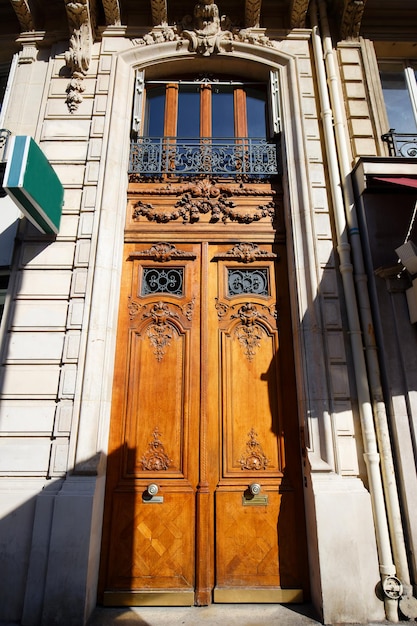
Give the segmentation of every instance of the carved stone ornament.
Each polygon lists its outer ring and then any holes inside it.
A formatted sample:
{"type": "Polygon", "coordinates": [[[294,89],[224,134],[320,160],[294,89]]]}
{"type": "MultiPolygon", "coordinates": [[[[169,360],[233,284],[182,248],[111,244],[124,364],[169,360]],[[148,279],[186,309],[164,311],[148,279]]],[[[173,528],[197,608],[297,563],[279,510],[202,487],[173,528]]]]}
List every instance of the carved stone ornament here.
{"type": "Polygon", "coordinates": [[[248,242],[244,242],[236,245],[225,253],[215,255],[213,259],[218,259],[225,260],[232,259],[249,263],[260,260],[273,260],[277,259],[277,254],[269,252],[265,250],[261,250],[257,244],[248,242]]]}
{"type": "Polygon", "coordinates": [[[83,79],[87,72],[89,67],[91,57],[92,35],[92,18],[89,0],[82,0],[77,2],[70,0],[65,0],[65,5],[71,33],[69,44],[69,49],[65,55],[66,64],[72,75],[72,77],[66,89],[67,95],[66,101],[68,108],[71,113],[75,112],[82,101],[82,94],[85,89],[83,83],[83,79]]]}
{"type": "Polygon", "coordinates": [[[257,440],[258,435],[252,427],[249,433],[248,432],[249,439],[246,444],[246,450],[239,461],[242,470],[247,470],[251,471],[256,470],[265,470],[270,462],[264,453],[262,446],[257,440]]]}
{"type": "Polygon", "coordinates": [[[148,444],[148,448],[140,460],[143,470],[156,471],[168,470],[172,462],[172,461],[165,452],[163,445],[160,438],[161,434],[156,426],[152,434],[153,439],[148,444]]]}
{"type": "MultiPolygon", "coordinates": [[[[206,179],[184,185],[180,189],[182,195],[175,204],[172,211],[161,211],[149,203],[145,203],[140,200],[133,205],[132,219],[136,222],[142,215],[151,222],[165,223],[182,219],[183,223],[194,223],[200,220],[201,214],[209,214],[211,223],[221,221],[225,224],[228,220],[249,224],[267,217],[273,219],[275,215],[275,205],[273,201],[257,207],[249,212],[236,210],[236,205],[229,197],[233,195],[243,195],[247,196],[258,195],[252,189],[238,188],[232,188],[216,184],[211,181],[206,179]]],[[[160,188],[159,193],[171,194],[170,188],[160,188]]]]}
{"type": "Polygon", "coordinates": [[[143,251],[139,251],[131,253],[128,260],[141,259],[148,259],[163,263],[170,261],[173,259],[187,259],[191,260],[196,258],[195,254],[186,252],[178,249],[172,243],[160,242],[143,251]]]}
{"type": "Polygon", "coordinates": [[[164,0],[152,0],[152,13],[154,24],[157,20],[160,24],[154,27],[150,32],[143,37],[132,42],[136,45],[151,45],[165,42],[176,41],[178,49],[184,44],[184,40],[188,42],[188,50],[204,56],[209,56],[222,50],[229,51],[233,50],[233,41],[237,41],[271,47],[275,47],[276,43],[271,41],[265,34],[265,30],[257,27],[259,21],[260,5],[259,0],[247,0],[246,11],[246,22],[248,27],[244,29],[235,28],[228,17],[220,14],[218,6],[211,0],[203,0],[195,5],[193,15],[187,15],[176,25],[168,26],[165,21],[166,16],[164,0]]]}
{"type": "Polygon", "coordinates": [[[223,16],[220,17],[218,6],[211,0],[203,0],[194,6],[193,17],[187,15],[182,22],[183,27],[182,36],[190,42],[188,48],[190,52],[197,52],[204,56],[209,56],[214,53],[220,52],[220,43],[226,41],[230,42],[232,38],[232,33],[226,28],[231,25],[229,20],[223,16]]]}

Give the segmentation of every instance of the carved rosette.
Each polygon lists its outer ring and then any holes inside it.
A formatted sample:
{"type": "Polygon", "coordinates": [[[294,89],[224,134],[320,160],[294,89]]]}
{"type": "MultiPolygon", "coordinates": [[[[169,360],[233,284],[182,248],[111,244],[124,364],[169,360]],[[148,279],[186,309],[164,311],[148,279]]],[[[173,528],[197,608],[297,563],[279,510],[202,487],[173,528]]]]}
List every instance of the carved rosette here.
{"type": "Polygon", "coordinates": [[[143,470],[152,471],[159,471],[168,470],[172,462],[172,461],[165,452],[164,446],[161,441],[161,434],[158,429],[156,426],[152,434],[152,439],[148,444],[147,450],[140,460],[143,470]]]}
{"type": "Polygon", "coordinates": [[[252,426],[252,428],[248,434],[249,438],[246,444],[246,450],[239,460],[240,465],[242,470],[257,471],[266,469],[270,461],[266,456],[261,445],[257,439],[258,435],[252,426]]]}

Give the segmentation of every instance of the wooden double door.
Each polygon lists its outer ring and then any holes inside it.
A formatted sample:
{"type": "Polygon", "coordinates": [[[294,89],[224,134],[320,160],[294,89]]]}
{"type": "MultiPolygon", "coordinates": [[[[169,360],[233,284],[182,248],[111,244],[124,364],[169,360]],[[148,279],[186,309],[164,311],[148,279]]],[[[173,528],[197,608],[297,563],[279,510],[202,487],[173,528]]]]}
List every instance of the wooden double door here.
{"type": "Polygon", "coordinates": [[[117,345],[102,555],[101,594],[105,605],[201,605],[217,602],[301,602],[306,596],[308,587],[301,466],[287,278],[284,246],[253,242],[155,242],[126,244],[117,345]]]}

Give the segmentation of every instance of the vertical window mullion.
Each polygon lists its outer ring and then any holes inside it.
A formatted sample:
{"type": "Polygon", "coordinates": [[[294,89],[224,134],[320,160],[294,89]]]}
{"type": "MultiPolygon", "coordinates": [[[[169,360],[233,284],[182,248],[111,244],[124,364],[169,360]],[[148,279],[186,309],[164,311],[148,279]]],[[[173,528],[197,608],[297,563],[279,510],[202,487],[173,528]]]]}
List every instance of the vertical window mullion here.
{"type": "Polygon", "coordinates": [[[271,129],[274,135],[278,135],[281,130],[280,109],[279,75],[277,70],[270,71],[269,91],[270,107],[269,106],[271,121],[271,129]]]}
{"type": "Polygon", "coordinates": [[[203,83],[200,89],[200,137],[211,137],[212,133],[212,91],[211,84],[203,83]]]}
{"type": "Polygon", "coordinates": [[[240,88],[234,88],[234,100],[235,122],[235,137],[247,137],[248,133],[247,120],[246,99],[246,95],[244,90],[240,88]]]}
{"type": "Polygon", "coordinates": [[[164,135],[168,137],[172,137],[176,136],[177,132],[178,99],[178,90],[179,88],[177,83],[168,83],[166,86],[166,102],[165,111],[164,126],[165,130],[164,135]]]}
{"type": "Polygon", "coordinates": [[[143,98],[144,100],[144,72],[141,70],[136,70],[135,79],[135,83],[134,102],[133,107],[132,130],[133,134],[136,136],[142,132],[143,98]]]}
{"type": "Polygon", "coordinates": [[[417,126],[417,87],[415,69],[410,65],[405,66],[405,72],[406,82],[409,90],[411,102],[413,110],[415,120],[417,126]]]}

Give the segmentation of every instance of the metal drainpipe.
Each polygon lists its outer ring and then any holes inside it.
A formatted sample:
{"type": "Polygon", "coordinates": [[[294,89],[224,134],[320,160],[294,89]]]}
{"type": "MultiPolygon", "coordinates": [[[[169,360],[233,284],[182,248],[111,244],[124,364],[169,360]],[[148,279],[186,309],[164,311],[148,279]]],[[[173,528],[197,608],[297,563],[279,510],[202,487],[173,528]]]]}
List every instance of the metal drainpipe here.
{"type": "MultiPolygon", "coordinates": [[[[326,74],[321,40],[318,27],[317,3],[313,0],[310,12],[312,27],[312,39],[320,98],[325,144],[328,161],[328,172],[332,197],[340,263],[339,268],[341,273],[345,296],[353,360],[364,449],[364,457],[367,468],[370,492],[373,510],[375,531],[378,550],[380,575],[384,587],[384,580],[395,576],[395,568],[392,558],[390,541],[380,469],[380,462],[374,425],[362,339],[353,274],[344,205],[341,187],[335,138],[333,132],[333,117],[327,87],[326,74]]],[[[384,600],[386,617],[393,622],[398,622],[398,601],[385,596],[384,600]]]]}
{"type": "Polygon", "coordinates": [[[364,334],[365,350],[372,399],[374,406],[376,432],[381,459],[381,468],[394,560],[398,575],[404,587],[405,597],[412,597],[412,589],[406,552],[404,535],[391,446],[385,402],[384,402],[373,322],[361,243],[359,233],[355,200],[350,173],[351,169],[342,112],[342,108],[338,86],[338,81],[325,1],[318,0],[321,30],[331,103],[334,119],[334,128],[348,225],[353,258],[362,328],[367,330],[364,334]]]}

